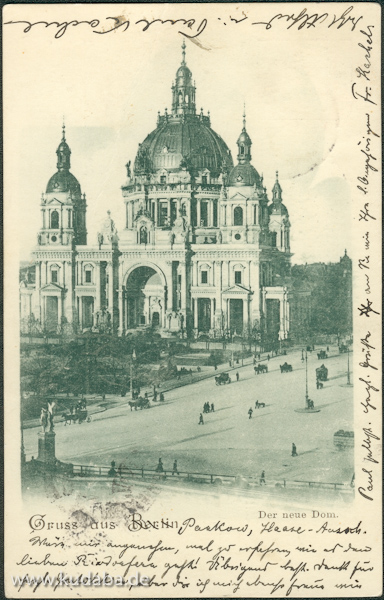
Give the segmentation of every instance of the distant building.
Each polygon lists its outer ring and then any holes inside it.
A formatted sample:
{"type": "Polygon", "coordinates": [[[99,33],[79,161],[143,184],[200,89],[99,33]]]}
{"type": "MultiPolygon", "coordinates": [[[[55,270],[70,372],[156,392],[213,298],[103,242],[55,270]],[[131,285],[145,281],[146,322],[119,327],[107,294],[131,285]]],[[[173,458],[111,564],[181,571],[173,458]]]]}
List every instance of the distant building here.
{"type": "Polygon", "coordinates": [[[352,263],[345,250],[344,256],[340,258],[339,263],[332,263],[328,264],[320,263],[293,266],[291,270],[292,293],[294,298],[291,308],[292,320],[291,336],[295,339],[305,339],[309,334],[313,336],[334,334],[340,337],[352,336],[352,263]]]}

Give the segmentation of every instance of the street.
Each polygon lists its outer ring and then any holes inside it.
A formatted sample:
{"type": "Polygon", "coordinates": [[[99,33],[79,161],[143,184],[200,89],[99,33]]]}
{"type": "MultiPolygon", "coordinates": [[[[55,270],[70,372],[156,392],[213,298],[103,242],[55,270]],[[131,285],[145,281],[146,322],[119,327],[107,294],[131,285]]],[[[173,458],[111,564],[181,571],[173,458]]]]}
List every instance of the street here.
{"type": "MultiPolygon", "coordinates": [[[[353,431],[353,388],[346,386],[347,357],[333,346],[328,359],[318,361],[316,351],[308,355],[308,379],[309,395],[320,412],[311,414],[296,413],[295,409],[305,407],[305,368],[299,351],[272,358],[268,363],[269,373],[256,375],[251,364],[238,368],[240,379],[236,381],[236,370],[230,370],[231,384],[215,386],[214,370],[211,378],[165,392],[165,404],[151,403],[151,409],[131,411],[128,405],[129,395],[125,398],[117,397],[114,406],[94,414],[90,423],[74,424],[65,426],[58,414],[55,421],[56,456],[59,460],[76,464],[108,465],[113,460],[128,467],[155,469],[161,456],[165,470],[171,470],[175,458],[180,471],[257,476],[264,470],[266,479],[279,479],[328,482],[350,482],[353,472],[353,449],[339,451],[333,445],[333,434],[340,429],[353,431]],[[323,389],[316,390],[315,369],[324,363],[328,369],[329,381],[325,382],[323,389]],[[203,415],[205,424],[197,424],[205,402],[214,403],[215,412],[203,415]],[[293,366],[293,372],[281,374],[279,366],[286,361],[293,366]],[[296,445],[298,457],[291,457],[292,442],[296,445]],[[264,408],[255,408],[255,400],[265,404],[264,408]],[[251,407],[254,411],[250,420],[248,412],[251,407]]],[[[27,459],[37,455],[37,435],[39,427],[24,430],[24,440],[27,459]]]]}

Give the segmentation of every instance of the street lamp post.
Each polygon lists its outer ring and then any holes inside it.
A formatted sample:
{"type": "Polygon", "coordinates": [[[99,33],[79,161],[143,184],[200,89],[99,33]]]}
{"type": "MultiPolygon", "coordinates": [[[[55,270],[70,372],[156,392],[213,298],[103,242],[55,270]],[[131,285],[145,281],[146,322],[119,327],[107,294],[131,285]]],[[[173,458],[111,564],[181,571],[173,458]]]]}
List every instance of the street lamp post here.
{"type": "Polygon", "coordinates": [[[306,383],[305,398],[306,408],[309,408],[309,404],[308,399],[309,401],[308,390],[308,379],[307,358],[308,358],[307,354],[308,354],[306,350],[305,353],[305,367],[306,379],[306,383]]]}
{"type": "Polygon", "coordinates": [[[134,364],[134,360],[136,360],[136,353],[134,348],[133,350],[130,363],[130,385],[131,397],[133,401],[133,373],[134,369],[133,368],[134,364]]]}
{"type": "Polygon", "coordinates": [[[349,352],[349,346],[347,349],[347,385],[351,385],[350,376],[350,369],[349,352]]]}

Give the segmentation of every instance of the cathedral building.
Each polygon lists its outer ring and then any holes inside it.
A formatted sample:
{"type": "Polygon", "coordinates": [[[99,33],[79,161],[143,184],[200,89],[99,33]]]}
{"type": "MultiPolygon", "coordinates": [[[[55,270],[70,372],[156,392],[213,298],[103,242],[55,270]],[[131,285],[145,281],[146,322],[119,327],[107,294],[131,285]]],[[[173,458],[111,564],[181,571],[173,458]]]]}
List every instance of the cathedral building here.
{"type": "Polygon", "coordinates": [[[70,170],[71,151],[67,143],[65,129],[57,151],[57,172],[51,177],[41,198],[41,227],[34,252],[35,276],[21,285],[21,318],[23,331],[57,332],[114,331],[121,335],[138,328],[154,327],[161,335],[198,335],[203,332],[215,338],[231,333],[246,337],[253,331],[265,331],[276,340],[288,338],[290,326],[290,223],[277,173],[270,200],[262,177],[252,164],[252,141],[247,131],[245,113],[237,145],[236,165],[227,144],[211,127],[210,115],[196,109],[196,89],[185,58],[185,44],[183,44],[182,59],[172,86],[172,109],[158,115],[156,127],[139,146],[134,162],[126,164],[127,176],[122,191],[126,220],[117,227],[108,212],[95,241],[88,242],[86,224],[87,201],[79,183],[70,170]]]}

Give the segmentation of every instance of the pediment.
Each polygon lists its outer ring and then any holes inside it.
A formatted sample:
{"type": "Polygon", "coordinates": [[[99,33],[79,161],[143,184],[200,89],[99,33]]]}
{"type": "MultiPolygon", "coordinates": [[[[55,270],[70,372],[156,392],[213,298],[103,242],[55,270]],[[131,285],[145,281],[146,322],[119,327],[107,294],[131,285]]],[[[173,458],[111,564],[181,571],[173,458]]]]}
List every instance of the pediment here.
{"type": "Polygon", "coordinates": [[[65,203],[56,198],[53,198],[46,202],[47,205],[60,205],[61,207],[65,203]]]}
{"type": "Polygon", "coordinates": [[[49,283],[42,287],[41,290],[43,292],[62,292],[63,288],[59,285],[54,283],[49,283]]]}
{"type": "Polygon", "coordinates": [[[149,216],[145,215],[140,215],[136,220],[136,226],[138,227],[142,227],[144,226],[148,228],[152,228],[153,226],[153,222],[151,218],[149,216]]]}
{"type": "Polygon", "coordinates": [[[230,287],[225,290],[223,290],[223,294],[228,295],[237,295],[241,294],[242,295],[251,293],[251,290],[240,285],[236,284],[236,285],[230,287]]]}
{"type": "Polygon", "coordinates": [[[233,201],[242,201],[247,200],[248,196],[246,196],[238,192],[233,195],[234,196],[229,196],[229,200],[233,201]]]}

